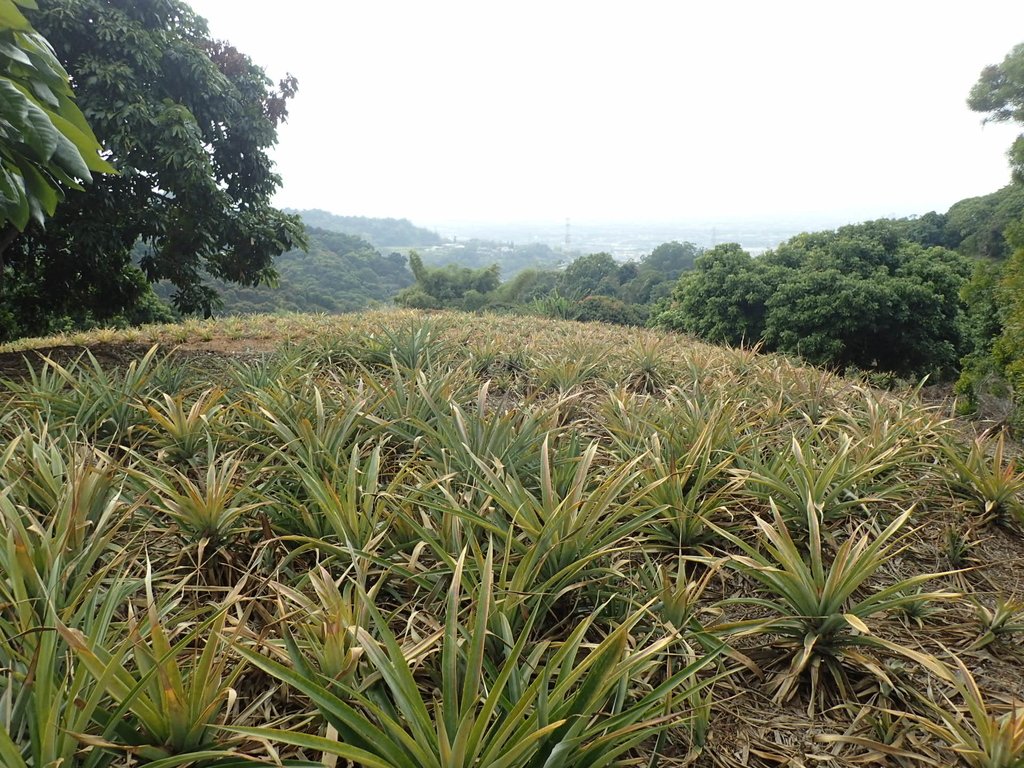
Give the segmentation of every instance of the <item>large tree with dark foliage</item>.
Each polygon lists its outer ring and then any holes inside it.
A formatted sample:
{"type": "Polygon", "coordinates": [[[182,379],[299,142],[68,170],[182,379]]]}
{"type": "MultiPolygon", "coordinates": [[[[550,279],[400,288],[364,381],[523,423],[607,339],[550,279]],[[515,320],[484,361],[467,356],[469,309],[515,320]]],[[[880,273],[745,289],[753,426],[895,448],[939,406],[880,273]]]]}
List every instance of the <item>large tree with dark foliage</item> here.
{"type": "Polygon", "coordinates": [[[693,333],[714,342],[762,342],[767,349],[801,356],[813,363],[843,369],[854,367],[903,375],[952,374],[964,349],[962,303],[958,294],[970,271],[970,260],[942,247],[927,248],[904,237],[900,222],[876,221],[832,231],[799,235],[755,260],[735,244],[720,246],[697,258],[694,271],[682,275],[670,306],[656,319],[661,325],[693,333]]]}
{"type": "Polygon", "coordinates": [[[32,228],[8,249],[6,305],[10,333],[50,330],[61,317],[73,321],[102,320],[131,310],[148,291],[147,281],[168,280],[175,286],[174,303],[183,311],[208,313],[216,303],[216,292],[204,283],[209,277],[249,285],[274,281],[273,257],[303,242],[300,220],[272,208],[268,200],[281,183],[266,152],[276,141],[276,128],[287,117],[287,100],[295,93],[296,81],[289,77],[275,87],[260,67],[232,46],[210,39],[205,21],[180,0],[40,0],[31,22],[54,46],[71,76],[83,111],[120,174],[99,179],[87,192],[69,199],[45,228],[32,228]],[[131,263],[132,248],[140,240],[148,245],[140,265],[131,263]]]}

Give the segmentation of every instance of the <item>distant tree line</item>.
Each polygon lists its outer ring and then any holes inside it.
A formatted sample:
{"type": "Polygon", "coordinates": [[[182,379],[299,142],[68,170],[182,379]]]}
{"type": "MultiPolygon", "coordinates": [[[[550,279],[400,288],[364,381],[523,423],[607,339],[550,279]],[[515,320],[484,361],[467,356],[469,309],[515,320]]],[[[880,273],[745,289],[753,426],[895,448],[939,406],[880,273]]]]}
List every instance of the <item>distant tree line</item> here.
{"type": "Polygon", "coordinates": [[[555,250],[545,243],[529,243],[523,244],[507,243],[475,238],[433,247],[419,254],[425,265],[433,267],[452,265],[474,268],[485,268],[495,263],[500,263],[502,278],[508,280],[512,279],[520,272],[527,269],[554,269],[564,264],[567,260],[567,254],[555,250]]]}
{"type": "Polygon", "coordinates": [[[680,274],[692,267],[700,249],[693,244],[672,242],[661,245],[641,260],[619,263],[608,253],[590,254],[578,257],[564,268],[529,268],[520,270],[512,279],[502,283],[500,277],[501,263],[473,268],[449,264],[441,267],[427,267],[417,253],[410,254],[410,262],[417,283],[394,298],[400,306],[425,309],[443,308],[473,311],[532,312],[585,321],[598,321],[629,325],[642,325],[648,321],[653,304],[669,296],[680,274]]]}
{"type": "MultiPolygon", "coordinates": [[[[293,250],[277,259],[278,287],[243,287],[214,281],[223,298],[223,312],[348,311],[391,301],[404,307],[540,314],[575,320],[659,326],[683,331],[712,342],[755,344],[834,368],[897,376],[950,379],[968,362],[966,377],[990,364],[993,349],[1009,349],[1011,342],[995,343],[1002,330],[995,305],[1002,264],[1013,250],[1003,233],[1024,215],[1024,192],[1015,184],[991,195],[959,201],[946,212],[847,226],[834,231],[801,234],[756,258],[732,243],[705,251],[691,243],[667,242],[640,259],[623,263],[606,253],[584,254],[563,267],[521,267],[503,282],[509,256],[521,250],[482,241],[468,241],[446,258],[468,255],[467,262],[430,263],[422,254],[383,254],[357,235],[309,228],[309,253],[293,250]],[[482,264],[485,255],[502,257],[501,263],[482,264]]],[[[543,260],[558,255],[545,246],[535,254],[543,260]]]]}
{"type": "Polygon", "coordinates": [[[501,283],[499,265],[429,267],[415,254],[410,258],[416,283],[394,297],[398,305],[425,309],[444,308],[470,311],[529,312],[576,320],[657,326],[682,331],[716,343],[756,345],[841,371],[857,370],[886,376],[948,380],[960,374],[964,359],[989,358],[991,349],[1010,348],[1011,342],[995,343],[1000,331],[993,302],[1010,289],[996,290],[994,271],[1014,246],[1002,234],[1024,215],[1024,195],[1015,185],[988,196],[961,200],[944,213],[850,225],[837,230],[801,234],[756,258],[734,243],[704,251],[692,243],[667,242],[639,260],[620,263],[607,253],[586,254],[560,269],[526,269],[501,283]]]}

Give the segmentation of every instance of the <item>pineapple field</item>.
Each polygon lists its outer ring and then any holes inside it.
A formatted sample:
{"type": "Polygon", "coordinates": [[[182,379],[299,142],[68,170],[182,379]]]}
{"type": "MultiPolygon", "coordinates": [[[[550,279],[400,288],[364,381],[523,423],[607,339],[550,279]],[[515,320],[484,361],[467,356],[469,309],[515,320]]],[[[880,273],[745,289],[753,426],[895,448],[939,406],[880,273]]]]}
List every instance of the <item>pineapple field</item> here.
{"type": "Polygon", "coordinates": [[[1,350],[0,432],[0,762],[6,768],[299,766],[310,768],[601,768],[605,766],[1024,766],[1024,510],[1016,444],[994,429],[988,435],[913,391],[889,392],[757,351],[709,346],[676,334],[533,318],[388,311],[357,315],[232,318],[36,340],[1,350]]]}

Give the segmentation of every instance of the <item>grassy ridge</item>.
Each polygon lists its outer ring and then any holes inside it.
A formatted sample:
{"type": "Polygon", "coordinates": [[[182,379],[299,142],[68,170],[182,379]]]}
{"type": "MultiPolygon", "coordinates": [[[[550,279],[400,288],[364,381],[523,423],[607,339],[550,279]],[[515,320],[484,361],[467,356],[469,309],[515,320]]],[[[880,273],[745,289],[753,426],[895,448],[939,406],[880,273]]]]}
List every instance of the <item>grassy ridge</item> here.
{"type": "Polygon", "coordinates": [[[775,357],[702,345],[676,335],[526,318],[392,312],[340,317],[248,318],[27,342],[55,354],[15,373],[9,350],[0,460],[0,574],[0,758],[6,766],[237,765],[251,764],[398,766],[776,765],[791,759],[836,764],[1016,766],[1024,760],[1018,637],[1024,626],[1019,570],[1022,478],[1001,438],[977,443],[910,393],[896,397],[775,357]],[[96,355],[77,357],[60,346],[98,343],[96,355]]]}

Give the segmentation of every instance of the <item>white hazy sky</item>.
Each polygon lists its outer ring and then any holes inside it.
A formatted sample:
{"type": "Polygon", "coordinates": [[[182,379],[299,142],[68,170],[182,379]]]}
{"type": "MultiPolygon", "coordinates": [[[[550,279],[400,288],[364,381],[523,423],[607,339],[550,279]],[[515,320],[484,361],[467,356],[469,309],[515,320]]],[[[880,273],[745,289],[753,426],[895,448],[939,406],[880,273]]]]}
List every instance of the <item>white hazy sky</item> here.
{"type": "Polygon", "coordinates": [[[280,206],[327,209],[340,214],[405,217],[429,226],[451,221],[693,221],[789,218],[858,219],[942,210],[963,197],[992,192],[1010,180],[1005,152],[1017,131],[1010,126],[987,125],[964,102],[983,65],[999,62],[1024,36],[1024,3],[1019,0],[835,0],[796,1],[492,0],[189,0],[217,37],[233,42],[277,80],[288,71],[299,78],[299,90],[274,155],[285,183],[276,200],[280,206]]]}

